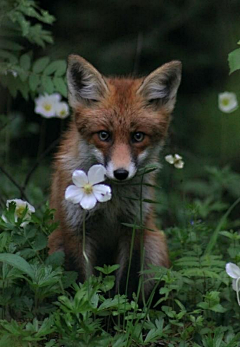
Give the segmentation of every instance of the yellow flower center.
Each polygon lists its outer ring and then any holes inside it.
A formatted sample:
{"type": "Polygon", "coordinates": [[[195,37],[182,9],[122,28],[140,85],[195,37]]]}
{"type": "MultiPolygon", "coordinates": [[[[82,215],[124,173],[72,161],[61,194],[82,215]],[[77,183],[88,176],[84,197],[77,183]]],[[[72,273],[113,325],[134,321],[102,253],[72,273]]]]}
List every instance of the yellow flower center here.
{"type": "Polygon", "coordinates": [[[21,218],[24,212],[26,207],[24,206],[20,206],[16,207],[16,208],[15,212],[18,218],[21,218]]]}
{"type": "Polygon", "coordinates": [[[92,190],[92,185],[88,184],[86,184],[83,188],[85,193],[89,195],[90,194],[92,193],[93,189],[92,190]]]}
{"type": "Polygon", "coordinates": [[[50,111],[52,109],[52,105],[50,104],[46,104],[48,103],[44,104],[44,106],[43,106],[46,111],[50,111]]]}
{"type": "Polygon", "coordinates": [[[228,98],[224,98],[223,100],[222,98],[222,105],[224,106],[228,106],[229,104],[229,99],[228,98]]]}
{"type": "Polygon", "coordinates": [[[61,110],[60,113],[61,118],[62,117],[66,115],[66,111],[65,110],[61,110]]]}

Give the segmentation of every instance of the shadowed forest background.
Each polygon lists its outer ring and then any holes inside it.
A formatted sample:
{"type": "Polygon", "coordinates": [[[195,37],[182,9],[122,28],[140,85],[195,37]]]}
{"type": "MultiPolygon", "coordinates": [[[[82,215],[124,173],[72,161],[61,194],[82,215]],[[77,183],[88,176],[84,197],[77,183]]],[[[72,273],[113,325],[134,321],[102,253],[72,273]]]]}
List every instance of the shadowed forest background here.
{"type": "MultiPolygon", "coordinates": [[[[178,153],[185,158],[184,177],[198,177],[205,165],[229,165],[237,171],[240,165],[239,148],[240,131],[239,110],[231,114],[224,114],[217,107],[218,93],[228,90],[239,94],[239,72],[229,76],[229,69],[227,59],[228,53],[235,48],[240,35],[239,23],[240,13],[240,1],[150,1],[62,1],[57,1],[41,1],[41,7],[46,9],[57,18],[52,27],[46,25],[53,33],[55,43],[43,49],[36,47],[34,54],[35,58],[47,55],[54,59],[67,59],[68,54],[75,53],[81,55],[94,65],[104,75],[145,75],[164,63],[176,59],[181,60],[183,65],[182,80],[166,146],[165,152],[178,153]]],[[[27,102],[19,95],[15,100],[11,98],[6,89],[1,88],[0,110],[4,115],[9,109],[14,119],[8,128],[1,132],[1,164],[11,172],[19,174],[31,166],[40,154],[44,152],[66,127],[69,120],[61,121],[57,119],[44,119],[34,113],[34,102],[27,102]]],[[[54,149],[40,163],[29,183],[35,178],[47,194],[51,173],[51,159],[54,149]]],[[[164,164],[161,187],[171,190],[171,181],[168,176],[170,167],[164,164]]],[[[4,201],[8,190],[15,189],[9,181],[2,178],[9,189],[1,188],[4,201]]]]}

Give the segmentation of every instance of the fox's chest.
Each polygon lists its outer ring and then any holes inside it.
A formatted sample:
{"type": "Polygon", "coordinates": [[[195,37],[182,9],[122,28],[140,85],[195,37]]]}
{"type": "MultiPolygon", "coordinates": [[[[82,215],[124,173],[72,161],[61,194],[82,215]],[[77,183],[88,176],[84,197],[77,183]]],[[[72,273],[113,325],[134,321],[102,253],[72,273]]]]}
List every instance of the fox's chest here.
{"type": "MultiPolygon", "coordinates": [[[[143,203],[141,206],[139,199],[139,189],[132,190],[128,188],[123,189],[113,189],[112,199],[110,201],[102,203],[98,203],[95,208],[89,211],[84,211],[77,203],[76,205],[66,201],[64,201],[64,208],[66,212],[66,218],[68,226],[78,234],[82,234],[83,228],[83,219],[85,219],[86,234],[91,236],[100,240],[105,240],[106,243],[112,243],[118,235],[121,235],[126,228],[122,223],[134,224],[134,223],[139,225],[141,217],[144,219],[148,212],[148,204],[143,203]]],[[[146,198],[148,194],[144,194],[144,198],[146,198]]]]}

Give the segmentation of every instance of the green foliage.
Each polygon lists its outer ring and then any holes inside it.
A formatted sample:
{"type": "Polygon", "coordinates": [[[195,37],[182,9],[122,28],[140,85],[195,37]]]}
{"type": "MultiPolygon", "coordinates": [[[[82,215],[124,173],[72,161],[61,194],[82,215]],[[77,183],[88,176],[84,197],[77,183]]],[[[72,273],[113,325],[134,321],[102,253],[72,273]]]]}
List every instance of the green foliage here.
{"type": "Polygon", "coordinates": [[[52,44],[53,40],[51,32],[44,29],[42,25],[49,25],[53,23],[55,19],[46,11],[42,9],[32,0],[22,0],[14,1],[7,0],[1,2],[0,9],[1,16],[0,21],[1,28],[0,41],[0,68],[1,82],[3,86],[8,88],[12,96],[16,98],[18,91],[27,101],[29,96],[33,97],[38,94],[58,92],[65,97],[67,96],[66,79],[65,81],[66,63],[64,60],[58,60],[52,61],[46,56],[38,59],[34,59],[33,48],[29,52],[29,43],[44,48],[46,44],[52,44]],[[21,44],[18,43],[21,38],[21,44]]]}
{"type": "MultiPolygon", "coordinates": [[[[220,208],[212,208],[213,201],[205,205],[204,214],[198,205],[186,202],[187,208],[185,228],[176,227],[166,230],[169,240],[172,269],[153,267],[141,273],[150,273],[161,286],[159,290],[156,285],[152,294],[144,306],[140,308],[135,297],[129,299],[124,295],[115,294],[109,295],[114,286],[115,277],[113,272],[118,269],[118,265],[98,267],[99,277],[92,276],[84,283],[76,283],[77,274],[63,269],[64,253],[60,252],[48,256],[46,252],[46,238],[57,226],[53,221],[53,212],[46,206],[43,211],[32,214],[28,224],[22,225],[26,211],[16,221],[15,216],[15,204],[11,203],[8,209],[3,210],[4,219],[0,218],[1,253],[0,258],[1,264],[0,280],[1,294],[0,346],[14,345],[19,346],[37,346],[43,342],[47,347],[66,346],[114,346],[127,347],[168,345],[174,347],[182,346],[191,347],[203,346],[238,347],[240,334],[239,325],[240,313],[230,279],[226,274],[225,267],[227,262],[240,263],[240,237],[238,232],[226,227],[232,223],[228,210],[230,205],[228,201],[218,200],[220,208]],[[210,252],[205,252],[217,227],[218,231],[215,243],[210,252]],[[160,295],[158,301],[152,302],[156,289],[160,295]],[[219,222],[214,223],[211,216],[217,214],[219,222]],[[224,222],[219,225],[224,215],[224,222]]],[[[209,184],[213,176],[228,183],[228,175],[235,178],[235,174],[229,169],[218,170],[209,167],[201,184],[209,184]]],[[[223,185],[217,182],[210,193],[222,200],[225,194],[220,194],[223,185]]],[[[190,188],[198,202],[204,202],[205,196],[190,188]]],[[[134,224],[128,226],[136,229],[134,224]]]]}
{"type": "Polygon", "coordinates": [[[228,57],[230,72],[230,74],[234,72],[235,71],[240,69],[240,48],[239,48],[235,50],[230,53],[229,53],[228,57]]]}

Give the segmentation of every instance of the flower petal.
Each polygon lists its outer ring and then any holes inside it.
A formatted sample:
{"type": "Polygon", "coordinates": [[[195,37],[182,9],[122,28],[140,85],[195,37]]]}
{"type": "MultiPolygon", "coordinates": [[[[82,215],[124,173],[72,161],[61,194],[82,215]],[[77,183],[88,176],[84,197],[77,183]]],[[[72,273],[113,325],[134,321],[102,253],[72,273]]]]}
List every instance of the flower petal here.
{"type": "Polygon", "coordinates": [[[174,156],[175,161],[176,160],[181,160],[182,158],[180,155],[176,154],[174,156]]]}
{"type": "Polygon", "coordinates": [[[174,167],[179,168],[177,169],[182,169],[184,166],[184,162],[182,160],[178,160],[174,163],[174,167]]]}
{"type": "Polygon", "coordinates": [[[76,187],[75,185],[71,185],[66,189],[65,194],[65,199],[75,204],[80,202],[82,199],[84,195],[84,192],[82,188],[80,187],[76,187]]]}
{"type": "Polygon", "coordinates": [[[103,184],[100,184],[93,186],[93,193],[98,201],[101,202],[105,202],[110,200],[112,196],[111,193],[111,188],[108,186],[103,184]]]}
{"type": "Polygon", "coordinates": [[[220,93],[218,97],[218,104],[219,108],[222,112],[229,113],[230,113],[234,111],[238,108],[238,103],[237,98],[235,93],[227,92],[223,92],[225,93],[220,93]]]}
{"type": "Polygon", "coordinates": [[[68,117],[69,113],[69,108],[67,103],[63,102],[59,102],[55,105],[55,109],[56,117],[58,117],[63,119],[67,117],[68,117]]]}
{"type": "Polygon", "coordinates": [[[84,210],[85,209],[89,210],[93,208],[94,208],[97,202],[97,200],[95,196],[93,195],[95,194],[84,194],[84,196],[81,201],[80,204],[84,210]]]}
{"type": "Polygon", "coordinates": [[[174,159],[172,155],[168,155],[164,157],[166,158],[165,159],[168,163],[173,164],[174,163],[174,159]]]}
{"type": "Polygon", "coordinates": [[[105,179],[106,170],[104,166],[102,165],[94,165],[89,169],[88,174],[89,183],[92,185],[96,184],[97,183],[103,182],[105,179]]]}
{"type": "Polygon", "coordinates": [[[81,170],[76,170],[73,172],[72,179],[73,183],[78,187],[84,187],[84,185],[88,184],[88,178],[85,172],[81,170]]]}
{"type": "Polygon", "coordinates": [[[240,278],[240,269],[236,264],[232,263],[227,263],[226,266],[226,271],[228,275],[232,278],[237,279],[239,276],[240,278]]]}
{"type": "Polygon", "coordinates": [[[30,214],[35,212],[35,208],[31,204],[26,201],[19,199],[10,199],[12,200],[7,200],[6,204],[7,208],[11,202],[15,202],[16,204],[16,209],[20,207],[24,208],[25,209],[27,205],[28,210],[28,214],[29,212],[30,214]]]}
{"type": "Polygon", "coordinates": [[[48,95],[53,101],[58,102],[61,100],[61,95],[58,93],[54,93],[50,95],[48,95]]]}

